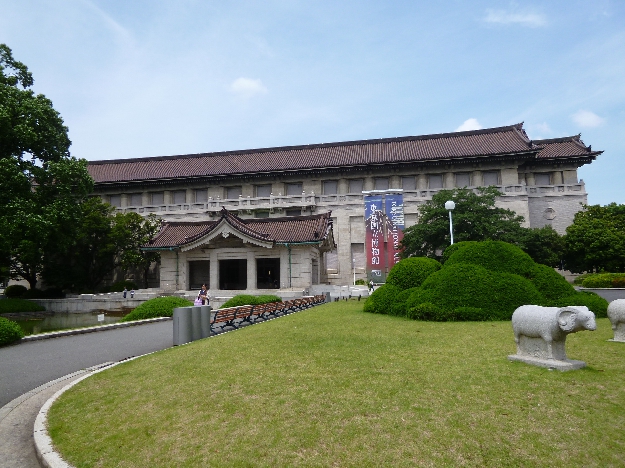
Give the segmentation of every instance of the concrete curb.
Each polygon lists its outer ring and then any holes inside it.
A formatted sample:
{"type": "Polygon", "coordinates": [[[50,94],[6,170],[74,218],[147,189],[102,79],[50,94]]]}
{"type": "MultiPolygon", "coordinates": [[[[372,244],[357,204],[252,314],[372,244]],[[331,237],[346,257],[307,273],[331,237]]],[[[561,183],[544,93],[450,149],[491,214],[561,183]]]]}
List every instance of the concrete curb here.
{"type": "Polygon", "coordinates": [[[66,336],[77,335],[128,327],[164,321],[173,320],[172,317],[161,317],[156,318],[133,321],[116,323],[77,329],[52,332],[26,336],[12,344],[19,344],[25,342],[36,341],[66,336]]]}

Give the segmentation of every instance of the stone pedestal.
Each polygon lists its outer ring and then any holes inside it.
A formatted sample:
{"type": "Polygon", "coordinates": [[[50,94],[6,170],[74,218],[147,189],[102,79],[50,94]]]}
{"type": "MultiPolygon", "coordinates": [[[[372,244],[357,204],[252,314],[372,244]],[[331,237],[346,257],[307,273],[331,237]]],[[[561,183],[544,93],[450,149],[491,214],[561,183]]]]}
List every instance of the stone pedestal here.
{"type": "Polygon", "coordinates": [[[508,356],[509,360],[522,362],[540,367],[554,369],[562,371],[581,369],[586,366],[586,362],[575,360],[571,360],[567,358],[565,350],[565,339],[552,342],[551,351],[551,358],[549,358],[549,349],[547,343],[541,338],[534,338],[520,335],[517,354],[508,356]]]}

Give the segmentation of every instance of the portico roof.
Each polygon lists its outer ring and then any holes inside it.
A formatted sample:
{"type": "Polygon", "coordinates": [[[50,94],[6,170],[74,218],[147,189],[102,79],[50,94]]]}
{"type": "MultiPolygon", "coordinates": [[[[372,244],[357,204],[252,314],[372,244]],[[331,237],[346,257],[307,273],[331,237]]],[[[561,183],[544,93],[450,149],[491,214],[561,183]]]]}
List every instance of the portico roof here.
{"type": "Polygon", "coordinates": [[[216,220],[192,222],[163,222],[161,229],[150,243],[143,247],[147,249],[158,249],[179,248],[184,251],[208,243],[217,236],[227,237],[231,235],[241,238],[244,242],[266,247],[271,247],[277,244],[287,244],[291,245],[316,243],[325,245],[331,248],[335,247],[332,232],[331,212],[309,216],[299,216],[275,218],[247,219],[242,219],[223,208],[220,214],[220,218],[216,220]]]}

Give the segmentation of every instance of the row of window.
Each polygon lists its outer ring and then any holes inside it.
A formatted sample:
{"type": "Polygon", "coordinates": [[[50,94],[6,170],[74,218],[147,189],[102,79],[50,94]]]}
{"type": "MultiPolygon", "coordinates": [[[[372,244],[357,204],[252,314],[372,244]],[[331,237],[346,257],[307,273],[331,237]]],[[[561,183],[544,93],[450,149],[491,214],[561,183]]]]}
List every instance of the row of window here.
{"type": "MultiPolygon", "coordinates": [[[[193,200],[187,200],[187,190],[177,190],[171,192],[171,204],[198,203],[204,203],[208,201],[208,189],[195,189],[192,194],[193,200]]],[[[454,187],[467,187],[475,185],[470,172],[454,174],[454,187]]],[[[481,185],[487,186],[500,184],[500,175],[498,171],[483,171],[481,185]]],[[[444,174],[428,174],[426,180],[428,189],[439,189],[444,187],[444,174]]],[[[327,180],[322,182],[322,195],[339,194],[339,180],[327,180]]],[[[303,186],[301,182],[285,184],[285,195],[290,196],[302,195],[303,186]]],[[[269,197],[272,192],[272,184],[254,185],[254,197],[269,197]]],[[[364,188],[364,179],[348,179],[348,193],[361,193],[364,188]]],[[[242,196],[242,186],[224,187],[224,198],[232,200],[242,196]]],[[[147,205],[163,205],[165,201],[163,192],[149,192],[147,205]]],[[[401,187],[405,190],[417,190],[416,176],[403,176],[401,180],[401,187]]],[[[132,193],[127,195],[128,199],[127,206],[140,206],[144,205],[142,193],[132,193]]],[[[534,175],[536,185],[549,185],[551,181],[551,173],[537,173],[534,175]]],[[[388,177],[374,178],[374,190],[386,190],[390,188],[388,177]]],[[[121,195],[112,195],[108,198],[110,204],[117,207],[121,207],[121,195]]]]}

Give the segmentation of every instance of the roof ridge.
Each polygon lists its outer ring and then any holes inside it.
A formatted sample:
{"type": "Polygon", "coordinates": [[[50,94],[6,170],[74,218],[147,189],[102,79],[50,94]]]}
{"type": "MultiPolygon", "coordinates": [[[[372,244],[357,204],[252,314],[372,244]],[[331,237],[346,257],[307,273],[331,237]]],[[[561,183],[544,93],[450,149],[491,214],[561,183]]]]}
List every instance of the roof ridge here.
{"type": "Polygon", "coordinates": [[[483,129],[411,136],[382,138],[377,139],[355,140],[327,143],[318,143],[314,144],[259,148],[243,150],[235,150],[177,155],[146,157],[122,159],[115,159],[88,161],[88,165],[118,164],[181,159],[194,159],[232,155],[243,155],[261,153],[284,151],[290,151],[302,149],[324,148],[354,146],[376,143],[382,144],[387,143],[410,141],[430,140],[495,133],[499,133],[510,131],[523,132],[523,122],[517,124],[483,129]]]}
{"type": "MultiPolygon", "coordinates": [[[[581,134],[577,134],[577,135],[562,137],[547,139],[545,139],[533,140],[534,144],[541,145],[553,143],[571,142],[576,141],[580,141],[581,134]]],[[[586,148],[585,144],[584,147],[586,148]]]]}

